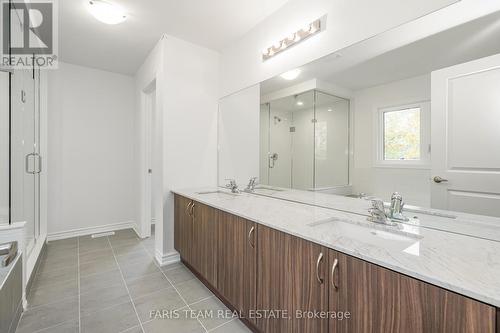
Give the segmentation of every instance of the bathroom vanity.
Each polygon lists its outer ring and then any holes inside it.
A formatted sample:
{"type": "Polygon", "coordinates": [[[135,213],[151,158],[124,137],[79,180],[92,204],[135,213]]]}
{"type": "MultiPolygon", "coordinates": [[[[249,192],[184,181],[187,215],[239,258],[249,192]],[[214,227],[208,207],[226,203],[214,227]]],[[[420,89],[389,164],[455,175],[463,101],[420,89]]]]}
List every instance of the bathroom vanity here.
{"type": "Polygon", "coordinates": [[[366,216],[272,197],[245,193],[235,194],[222,189],[175,190],[175,247],[185,264],[230,308],[240,312],[243,322],[256,332],[499,332],[500,282],[500,243],[493,241],[409,225],[390,227],[367,222],[366,216]]]}

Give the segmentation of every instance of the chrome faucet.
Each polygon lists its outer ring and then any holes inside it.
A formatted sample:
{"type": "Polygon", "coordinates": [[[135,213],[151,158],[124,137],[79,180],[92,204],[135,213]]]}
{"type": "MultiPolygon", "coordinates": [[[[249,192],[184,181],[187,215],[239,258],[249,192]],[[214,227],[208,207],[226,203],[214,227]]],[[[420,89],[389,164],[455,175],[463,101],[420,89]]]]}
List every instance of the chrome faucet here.
{"type": "Polygon", "coordinates": [[[259,179],[256,177],[251,177],[247,186],[244,190],[244,191],[249,193],[253,193],[255,190],[256,185],[258,185],[257,179],[259,179]]]}
{"type": "Polygon", "coordinates": [[[372,208],[369,209],[370,216],[368,218],[369,221],[377,223],[385,224],[389,224],[390,222],[385,210],[383,201],[379,199],[374,199],[370,202],[372,203],[372,208]]]}
{"type": "Polygon", "coordinates": [[[238,186],[235,179],[225,179],[229,181],[229,182],[225,187],[232,190],[230,191],[233,193],[240,193],[240,189],[239,191],[238,186]]]}
{"type": "Polygon", "coordinates": [[[402,197],[398,192],[394,192],[391,197],[390,216],[388,216],[392,219],[402,221],[410,221],[407,217],[403,215],[402,210],[403,212],[404,203],[402,197]]]}

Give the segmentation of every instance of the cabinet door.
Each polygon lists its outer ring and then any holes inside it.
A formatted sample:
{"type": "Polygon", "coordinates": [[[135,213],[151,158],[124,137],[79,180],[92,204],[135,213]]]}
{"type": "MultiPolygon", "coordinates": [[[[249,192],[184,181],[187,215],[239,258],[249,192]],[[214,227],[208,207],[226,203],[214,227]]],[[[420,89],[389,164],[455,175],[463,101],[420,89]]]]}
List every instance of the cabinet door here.
{"type": "Polygon", "coordinates": [[[178,195],[176,195],[174,201],[174,247],[179,252],[182,259],[187,262],[191,263],[193,239],[193,220],[191,214],[191,208],[192,200],[186,198],[178,195]]]}
{"type": "Polygon", "coordinates": [[[217,288],[221,295],[246,317],[249,321],[254,322],[249,317],[249,311],[255,309],[256,299],[256,246],[258,242],[256,231],[256,224],[239,217],[220,211],[219,212],[218,228],[219,234],[218,259],[217,288]]]}
{"type": "Polygon", "coordinates": [[[216,209],[194,201],[194,206],[192,210],[193,217],[193,238],[191,246],[192,250],[191,254],[191,264],[212,286],[216,286],[217,274],[216,268],[217,262],[217,221],[218,213],[216,209]]]}
{"type": "Polygon", "coordinates": [[[308,332],[315,333],[328,332],[328,319],[319,317],[327,314],[328,308],[328,276],[327,272],[328,260],[328,249],[316,244],[297,237],[289,236],[292,237],[290,255],[291,253],[291,286],[289,286],[292,291],[292,332],[308,332]]]}
{"type": "Polygon", "coordinates": [[[328,260],[328,254],[325,248],[305,240],[259,225],[258,230],[258,248],[257,309],[265,311],[284,310],[287,314],[277,312],[271,313],[265,318],[257,319],[257,325],[262,332],[328,332],[328,319],[304,318],[315,313],[328,311],[328,285],[326,279],[326,268],[328,260]]]}
{"type": "Polygon", "coordinates": [[[389,270],[353,257],[338,253],[331,253],[330,259],[338,258],[338,266],[334,276],[338,289],[330,288],[330,311],[350,311],[350,318],[342,320],[330,319],[330,332],[402,332],[406,333],[445,332],[455,333],[460,332],[495,332],[495,308],[434,286],[389,270]]]}

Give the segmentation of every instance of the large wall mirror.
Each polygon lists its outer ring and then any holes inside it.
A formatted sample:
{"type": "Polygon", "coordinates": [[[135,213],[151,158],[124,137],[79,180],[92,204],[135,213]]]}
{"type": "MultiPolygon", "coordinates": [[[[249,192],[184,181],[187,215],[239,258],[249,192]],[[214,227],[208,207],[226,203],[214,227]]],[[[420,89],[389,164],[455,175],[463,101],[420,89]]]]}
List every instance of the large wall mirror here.
{"type": "MultiPolygon", "coordinates": [[[[249,93],[237,93],[246,98],[239,101],[237,94],[221,100],[220,116],[229,120],[227,105],[229,99],[232,106],[252,113],[252,118],[233,117],[233,123],[223,122],[225,128],[230,127],[235,135],[219,141],[221,152],[228,146],[240,148],[236,159],[229,153],[219,159],[219,171],[240,165],[246,166],[244,173],[219,175],[220,185],[224,187],[226,178],[236,178],[240,188],[244,188],[250,177],[260,177],[257,193],[366,214],[373,198],[380,198],[388,204],[394,191],[403,195],[406,213],[411,219],[414,212],[424,212],[433,218],[428,220],[432,227],[448,226],[451,230],[457,219],[474,219],[470,214],[482,215],[485,223],[500,223],[500,42],[500,13],[495,13],[422,39],[405,42],[402,26],[263,82],[258,87],[258,101],[248,102],[249,93]],[[242,145],[241,133],[251,133],[253,138],[245,137],[242,145]]],[[[486,237],[500,238],[498,230],[493,228],[486,237]]],[[[251,91],[256,99],[257,88],[252,86],[251,91]]]]}

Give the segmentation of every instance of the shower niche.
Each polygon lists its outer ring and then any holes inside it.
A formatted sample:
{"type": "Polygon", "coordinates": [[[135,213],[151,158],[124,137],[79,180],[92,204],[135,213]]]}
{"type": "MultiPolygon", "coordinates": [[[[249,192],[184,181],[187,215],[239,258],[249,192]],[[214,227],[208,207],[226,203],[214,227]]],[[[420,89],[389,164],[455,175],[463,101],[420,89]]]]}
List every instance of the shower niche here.
{"type": "Polygon", "coordinates": [[[260,105],[260,146],[259,171],[261,184],[276,187],[325,192],[336,192],[349,185],[349,100],[317,90],[312,90],[268,101],[260,105]]]}

